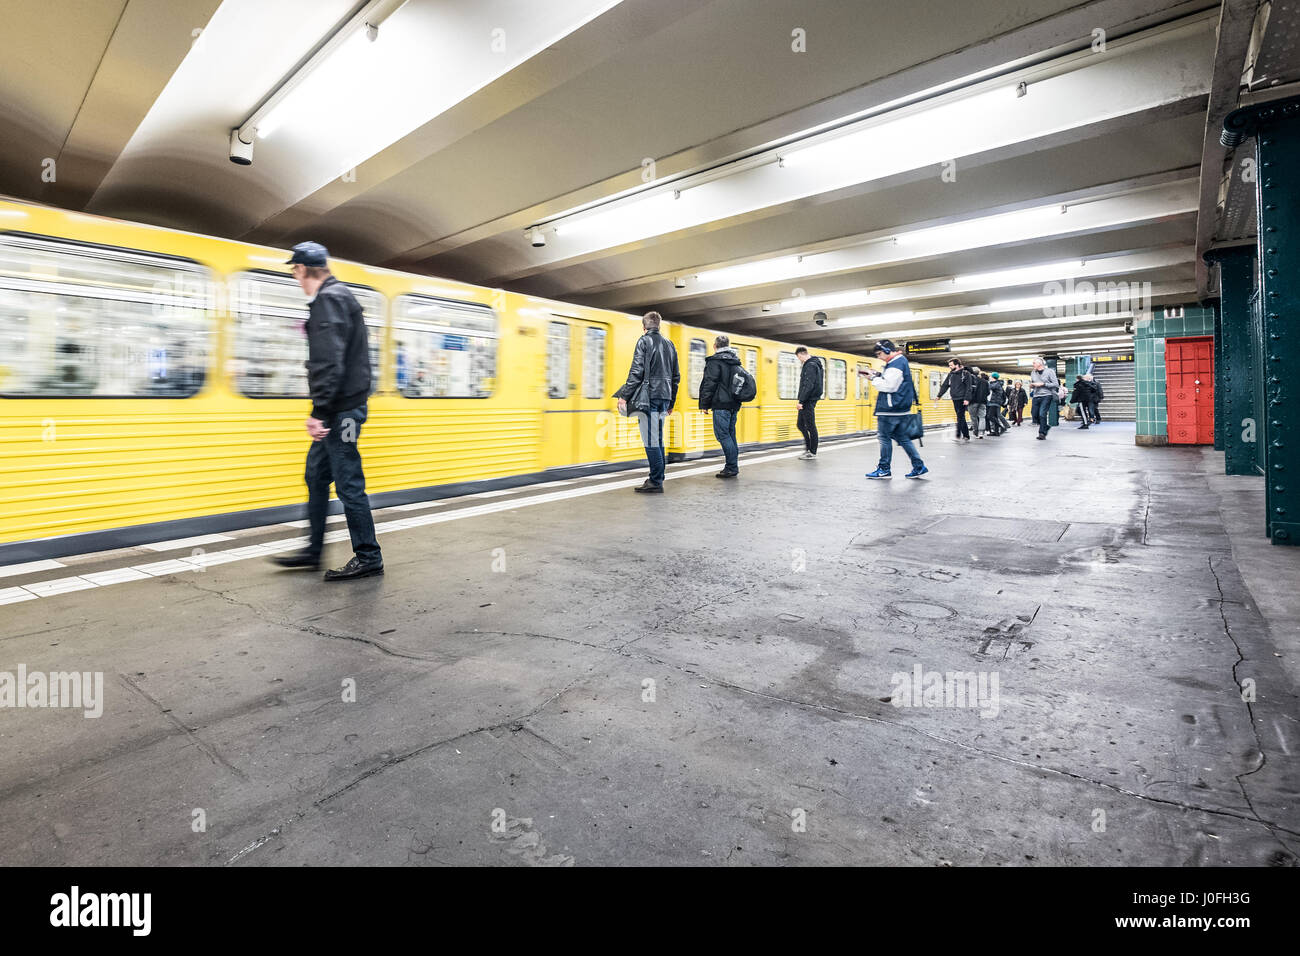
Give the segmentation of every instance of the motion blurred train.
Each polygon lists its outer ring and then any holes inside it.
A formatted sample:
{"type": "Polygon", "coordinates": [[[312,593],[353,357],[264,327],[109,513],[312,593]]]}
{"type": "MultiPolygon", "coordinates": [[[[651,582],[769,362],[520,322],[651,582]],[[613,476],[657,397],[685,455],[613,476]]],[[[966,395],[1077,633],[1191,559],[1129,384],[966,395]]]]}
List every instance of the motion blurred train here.
{"type": "MultiPolygon", "coordinates": [[[[305,298],[290,276],[281,250],[0,199],[0,565],[286,520],[301,516],[307,414],[305,298]]],[[[640,317],[332,259],[334,274],[353,289],[365,312],[376,388],[361,441],[373,506],[389,506],[490,487],[471,483],[517,479],[514,483],[645,460],[635,420],[618,416],[612,394],[626,378],[640,317]]],[[[738,440],[748,448],[797,440],[795,400],[800,367],[791,344],[733,333],[732,344],[759,384],[758,396],[739,416],[738,440]]],[[[663,326],[681,356],[683,383],[665,438],[674,461],[717,451],[709,416],[696,410],[699,386],[715,332],[674,322],[663,326]]],[[[880,363],[852,354],[812,348],[825,365],[825,394],[816,414],[823,437],[862,433],[875,427],[865,384],[857,370],[880,363]]],[[[913,364],[926,425],[954,421],[951,403],[936,401],[942,370],[913,364]]]]}

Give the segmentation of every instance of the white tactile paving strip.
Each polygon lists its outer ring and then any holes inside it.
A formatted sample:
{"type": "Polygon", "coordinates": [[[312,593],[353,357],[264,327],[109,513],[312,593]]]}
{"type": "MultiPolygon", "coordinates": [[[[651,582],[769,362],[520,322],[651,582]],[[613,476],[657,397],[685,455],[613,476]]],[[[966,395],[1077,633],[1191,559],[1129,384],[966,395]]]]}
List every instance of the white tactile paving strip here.
{"type": "MultiPolygon", "coordinates": [[[[238,540],[232,535],[212,534],[142,545],[143,549],[159,553],[190,548],[190,556],[97,571],[0,589],[0,605],[56,596],[60,594],[181,573],[198,572],[207,567],[300,549],[308,543],[306,535],[217,551],[206,551],[202,545],[238,540]]],[[[520,497],[375,523],[376,534],[420,527],[632,487],[645,481],[643,473],[598,484],[581,483],[614,478],[622,472],[602,473],[381,509],[385,512],[426,511],[463,502],[520,493],[520,497]],[[558,491],[549,490],[572,484],[580,486],[558,491]]],[[[60,561],[48,560],[0,567],[0,579],[68,567],[60,561]]],[[[670,480],[713,472],[722,462],[714,457],[705,464],[682,463],[668,469],[666,478],[670,480]]],[[[799,448],[745,458],[746,466],[796,457],[803,449],[799,448]]],[[[875,437],[823,444],[821,453],[876,442],[875,437]]],[[[326,531],[325,543],[350,540],[347,529],[326,531]]],[[[307,528],[307,520],[280,523],[247,531],[255,532],[277,527],[307,528]]],[[[347,516],[340,514],[327,517],[329,524],[345,522],[347,516]]]]}

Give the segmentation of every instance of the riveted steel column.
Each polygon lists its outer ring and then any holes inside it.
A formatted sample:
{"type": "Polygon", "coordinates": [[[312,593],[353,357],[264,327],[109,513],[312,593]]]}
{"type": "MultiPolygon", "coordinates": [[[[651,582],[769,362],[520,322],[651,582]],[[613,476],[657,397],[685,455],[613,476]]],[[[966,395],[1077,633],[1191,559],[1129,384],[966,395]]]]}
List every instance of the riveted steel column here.
{"type": "Polygon", "coordinates": [[[1265,443],[1265,474],[1268,535],[1275,544],[1300,545],[1300,423],[1297,419],[1297,406],[1300,402],[1300,324],[1295,320],[1300,306],[1300,180],[1300,100],[1293,99],[1255,109],[1258,170],[1257,183],[1263,347],[1264,407],[1260,410],[1263,428],[1261,438],[1265,443]]]}
{"type": "Polygon", "coordinates": [[[1214,417],[1213,446],[1216,451],[1224,451],[1224,359],[1222,320],[1222,304],[1214,304],[1214,406],[1213,413],[1214,417]]]}
{"type": "Polygon", "coordinates": [[[1221,297],[1216,324],[1216,432],[1222,435],[1226,475],[1258,475],[1255,462],[1257,443],[1261,438],[1256,403],[1256,380],[1255,345],[1252,341],[1252,303],[1256,245],[1243,245],[1208,251],[1204,257],[1206,262],[1218,262],[1221,297]]]}

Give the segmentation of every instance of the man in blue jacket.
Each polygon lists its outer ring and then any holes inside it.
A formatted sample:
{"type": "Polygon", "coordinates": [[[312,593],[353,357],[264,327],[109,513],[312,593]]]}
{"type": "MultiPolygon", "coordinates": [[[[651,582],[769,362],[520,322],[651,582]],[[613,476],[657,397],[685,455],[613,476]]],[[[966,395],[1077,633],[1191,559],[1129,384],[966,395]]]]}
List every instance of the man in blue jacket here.
{"type": "Polygon", "coordinates": [[[918,478],[928,473],[928,469],[918,454],[907,430],[911,422],[912,409],[917,400],[915,385],[905,355],[888,339],[877,342],[874,348],[875,353],[885,364],[881,373],[869,369],[864,372],[878,392],[875,409],[880,452],[879,464],[876,470],[865,475],[869,479],[885,479],[891,477],[892,446],[895,440],[909,456],[913,469],[905,477],[918,478]]]}
{"type": "Polygon", "coordinates": [[[284,568],[319,569],[332,482],[343,505],[354,556],[344,567],[326,571],[327,582],[383,574],[382,554],[377,541],[357,442],[361,426],[367,419],[367,401],[372,387],[367,333],[362,308],[348,287],[330,273],[326,247],[312,241],[296,244],[290,261],[293,275],[308,298],[309,316],[304,327],[308,340],[307,379],[313,408],[305,426],[312,441],[307,457],[305,476],[309,497],[310,538],[307,549],[272,559],[284,568]]]}

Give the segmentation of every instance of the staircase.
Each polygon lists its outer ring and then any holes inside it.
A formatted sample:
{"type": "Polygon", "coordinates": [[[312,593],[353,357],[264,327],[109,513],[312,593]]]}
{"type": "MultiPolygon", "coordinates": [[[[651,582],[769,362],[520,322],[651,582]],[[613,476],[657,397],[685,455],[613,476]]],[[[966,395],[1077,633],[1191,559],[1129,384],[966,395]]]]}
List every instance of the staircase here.
{"type": "Polygon", "coordinates": [[[1094,362],[1091,371],[1095,381],[1101,382],[1105,397],[1099,406],[1099,410],[1102,421],[1136,421],[1136,404],[1134,362],[1094,362]]]}

